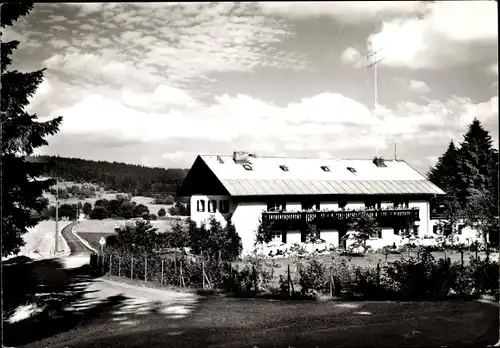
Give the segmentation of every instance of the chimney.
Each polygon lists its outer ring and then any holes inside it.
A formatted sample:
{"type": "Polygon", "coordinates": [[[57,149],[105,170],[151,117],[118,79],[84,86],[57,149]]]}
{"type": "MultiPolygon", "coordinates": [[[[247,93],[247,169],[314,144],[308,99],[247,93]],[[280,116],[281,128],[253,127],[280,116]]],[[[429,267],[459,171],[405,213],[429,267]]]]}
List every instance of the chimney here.
{"type": "Polygon", "coordinates": [[[249,156],[248,152],[236,151],[234,151],[233,154],[233,159],[235,163],[244,163],[248,162],[249,156]]]}
{"type": "Polygon", "coordinates": [[[386,167],[384,159],[381,157],[376,157],[373,159],[373,163],[378,167],[386,167]]]}

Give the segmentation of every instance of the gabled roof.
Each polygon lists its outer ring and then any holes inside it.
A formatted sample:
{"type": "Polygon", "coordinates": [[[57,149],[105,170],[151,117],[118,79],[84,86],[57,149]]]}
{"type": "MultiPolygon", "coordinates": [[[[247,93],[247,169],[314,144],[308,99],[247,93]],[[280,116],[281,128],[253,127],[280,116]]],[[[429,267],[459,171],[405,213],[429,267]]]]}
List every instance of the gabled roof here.
{"type": "Polygon", "coordinates": [[[385,160],[385,167],[377,167],[372,160],[356,159],[349,160],[341,159],[262,157],[249,158],[251,170],[247,170],[242,163],[235,163],[231,155],[201,155],[196,159],[203,161],[206,166],[222,184],[229,194],[233,196],[290,195],[327,195],[346,194],[350,195],[381,194],[445,194],[442,190],[428,180],[405,162],[400,160],[385,160]]]}

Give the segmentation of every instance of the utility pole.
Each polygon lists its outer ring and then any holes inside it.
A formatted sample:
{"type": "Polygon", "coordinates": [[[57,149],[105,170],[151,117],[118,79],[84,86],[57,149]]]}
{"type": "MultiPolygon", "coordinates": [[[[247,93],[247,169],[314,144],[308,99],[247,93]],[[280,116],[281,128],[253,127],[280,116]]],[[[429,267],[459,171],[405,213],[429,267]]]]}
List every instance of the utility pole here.
{"type": "MultiPolygon", "coordinates": [[[[381,58],[377,58],[377,54],[383,49],[379,49],[379,50],[372,52],[367,55],[367,58],[370,63],[367,66],[368,69],[372,67],[373,67],[374,73],[374,114],[377,118],[378,102],[378,63],[380,63],[385,57],[381,58]]],[[[376,154],[378,158],[378,145],[376,148],[376,154]]]]}
{"type": "Polygon", "coordinates": [[[59,234],[58,227],[58,210],[59,204],[58,195],[58,191],[57,180],[56,183],[56,215],[55,220],[56,218],[55,229],[55,243],[54,256],[56,256],[58,251],[58,238],[59,234]]]}
{"type": "Polygon", "coordinates": [[[394,159],[396,162],[397,158],[397,143],[394,143],[394,159]]]}

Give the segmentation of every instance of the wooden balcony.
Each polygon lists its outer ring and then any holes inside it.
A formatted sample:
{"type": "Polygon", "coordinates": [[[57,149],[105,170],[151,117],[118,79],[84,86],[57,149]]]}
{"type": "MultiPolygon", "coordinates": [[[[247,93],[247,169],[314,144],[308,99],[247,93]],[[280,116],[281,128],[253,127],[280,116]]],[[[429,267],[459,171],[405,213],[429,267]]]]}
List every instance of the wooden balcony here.
{"type": "Polygon", "coordinates": [[[309,224],[313,224],[322,229],[336,229],[345,227],[354,222],[361,213],[365,212],[375,218],[380,227],[393,228],[412,226],[415,222],[420,220],[418,208],[409,208],[404,209],[390,209],[368,210],[337,211],[299,212],[262,212],[262,222],[268,224],[274,229],[300,229],[309,224]]]}

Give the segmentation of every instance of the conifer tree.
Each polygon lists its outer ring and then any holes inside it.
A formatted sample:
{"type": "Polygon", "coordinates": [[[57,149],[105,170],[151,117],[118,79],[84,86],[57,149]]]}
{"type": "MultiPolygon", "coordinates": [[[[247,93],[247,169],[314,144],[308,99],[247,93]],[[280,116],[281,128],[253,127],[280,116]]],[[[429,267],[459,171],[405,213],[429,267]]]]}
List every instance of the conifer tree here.
{"type": "Polygon", "coordinates": [[[478,229],[485,241],[488,234],[498,234],[498,154],[496,150],[492,148],[492,139],[488,131],[484,129],[479,120],[474,119],[465,135],[459,151],[459,155],[461,159],[460,166],[460,176],[466,212],[466,220],[468,224],[478,229]]]}
{"type": "Polygon", "coordinates": [[[439,159],[435,167],[431,168],[428,174],[428,179],[446,192],[446,195],[437,197],[432,200],[431,209],[436,209],[439,205],[441,214],[447,222],[443,226],[445,230],[450,231],[459,217],[463,215],[462,205],[460,203],[461,192],[462,183],[459,176],[460,163],[459,152],[452,140],[449,145],[446,151],[439,159]]]}
{"type": "MultiPolygon", "coordinates": [[[[19,44],[17,40],[6,42],[1,39],[1,127],[2,145],[1,162],[2,184],[2,257],[19,252],[20,248],[24,243],[22,236],[30,228],[35,226],[39,220],[31,213],[35,211],[40,212],[46,207],[47,202],[43,198],[42,193],[55,184],[53,180],[39,180],[40,175],[44,172],[43,165],[26,161],[25,157],[33,154],[34,149],[47,145],[46,136],[56,134],[62,121],[62,116],[49,121],[40,122],[36,114],[30,114],[26,111],[26,107],[29,103],[29,97],[33,96],[43,79],[43,73],[44,69],[27,73],[8,69],[12,62],[11,55],[19,44]]],[[[32,3],[8,3],[1,5],[1,27],[12,26],[15,21],[28,14],[33,7],[32,3]]]]}

